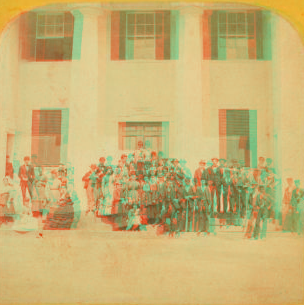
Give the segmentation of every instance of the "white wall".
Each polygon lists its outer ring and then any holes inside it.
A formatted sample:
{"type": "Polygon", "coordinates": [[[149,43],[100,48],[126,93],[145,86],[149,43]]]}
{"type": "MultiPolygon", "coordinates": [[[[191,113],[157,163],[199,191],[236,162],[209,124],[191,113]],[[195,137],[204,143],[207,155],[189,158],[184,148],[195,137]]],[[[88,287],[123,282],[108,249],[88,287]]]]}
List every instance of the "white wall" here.
{"type": "MultiPolygon", "coordinates": [[[[18,54],[19,50],[18,41],[18,22],[14,22],[5,28],[1,35],[0,52],[0,177],[3,177],[5,173],[5,159],[7,143],[7,133],[14,133],[16,124],[21,117],[20,111],[17,115],[17,109],[16,104],[18,97],[19,84],[18,61],[18,54]]],[[[13,159],[13,155],[11,155],[11,160],[13,159]]]]}
{"type": "Polygon", "coordinates": [[[302,176],[304,169],[301,155],[303,150],[303,102],[304,58],[302,42],[293,28],[281,18],[277,23],[273,62],[248,60],[236,61],[209,61],[201,60],[201,32],[195,30],[199,23],[199,18],[193,9],[181,11],[181,18],[187,25],[184,29],[180,29],[180,59],[176,61],[110,61],[110,25],[109,10],[81,9],[84,16],[82,51],[81,60],[72,62],[32,62],[19,61],[18,21],[12,23],[1,46],[0,94],[2,111],[1,145],[2,161],[5,154],[4,130],[10,128],[22,132],[19,143],[18,160],[30,154],[31,116],[32,109],[47,108],[70,108],[69,159],[79,164],[79,178],[90,163],[97,162],[100,156],[113,154],[118,148],[118,121],[169,121],[169,133],[170,137],[169,150],[170,156],[184,157],[188,149],[194,157],[193,168],[200,157],[209,158],[219,153],[218,109],[258,109],[258,156],[277,157],[285,174],[295,172],[295,176],[302,176]],[[272,139],[275,134],[279,135],[281,142],[280,146],[272,139]],[[204,143],[203,147],[196,146],[199,141],[204,143]],[[278,119],[274,120],[274,113],[278,113],[278,119]],[[197,90],[197,84],[201,84],[201,89],[197,90]],[[4,122],[3,118],[8,116],[9,120],[4,122]],[[279,149],[282,156],[276,155],[279,149]],[[192,135],[195,130],[194,138],[186,135],[192,135]],[[191,45],[197,46],[194,51],[191,45]],[[273,130],[274,121],[277,127],[273,130]]]}
{"type": "Polygon", "coordinates": [[[284,183],[287,176],[291,176],[297,179],[301,179],[304,183],[304,161],[303,157],[304,145],[304,47],[299,35],[291,25],[281,17],[277,23],[276,41],[277,47],[275,72],[273,76],[273,87],[274,105],[279,104],[281,111],[277,113],[278,126],[276,134],[279,139],[280,146],[278,147],[280,160],[280,166],[284,183]]]}

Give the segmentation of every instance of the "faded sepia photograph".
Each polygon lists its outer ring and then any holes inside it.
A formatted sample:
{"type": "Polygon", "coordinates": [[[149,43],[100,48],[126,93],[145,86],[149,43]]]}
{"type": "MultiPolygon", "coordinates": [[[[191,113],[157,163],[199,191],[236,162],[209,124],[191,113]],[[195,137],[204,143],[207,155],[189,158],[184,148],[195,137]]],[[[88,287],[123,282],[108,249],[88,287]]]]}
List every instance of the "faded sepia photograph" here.
{"type": "Polygon", "coordinates": [[[291,21],[269,8],[234,2],[87,2],[67,3],[57,1],[23,10],[5,25],[0,35],[0,304],[7,304],[164,304],[255,304],[304,304],[303,276],[304,248],[304,51],[303,40],[291,21]]]}

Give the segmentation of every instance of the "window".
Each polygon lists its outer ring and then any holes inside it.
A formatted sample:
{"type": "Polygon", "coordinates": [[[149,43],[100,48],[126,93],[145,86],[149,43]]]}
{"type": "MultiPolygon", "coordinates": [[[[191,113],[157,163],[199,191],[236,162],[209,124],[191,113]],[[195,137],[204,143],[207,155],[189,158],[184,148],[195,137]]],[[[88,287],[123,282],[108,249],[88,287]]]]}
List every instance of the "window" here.
{"type": "Polygon", "coordinates": [[[122,11],[118,12],[112,12],[111,23],[111,59],[113,60],[154,59],[159,60],[174,59],[178,59],[178,11],[167,11],[145,12],[122,11]]]}
{"type": "Polygon", "coordinates": [[[72,14],[68,12],[56,13],[40,13],[30,12],[21,16],[20,27],[21,51],[22,59],[37,61],[72,60],[74,18],[72,14]]]}
{"type": "Polygon", "coordinates": [[[164,14],[162,13],[157,14],[153,13],[127,13],[127,32],[126,36],[127,42],[127,53],[129,58],[133,55],[133,59],[155,59],[155,50],[156,40],[163,40],[164,38],[163,27],[164,29],[164,14]]]}
{"type": "Polygon", "coordinates": [[[42,165],[58,165],[62,162],[66,161],[67,146],[68,124],[68,110],[33,110],[32,115],[32,155],[37,155],[37,164],[42,165]]]}
{"type": "Polygon", "coordinates": [[[168,155],[168,122],[124,122],[119,124],[119,150],[125,150],[132,151],[136,150],[138,146],[138,142],[141,141],[144,143],[144,148],[148,148],[149,145],[151,149],[158,152],[162,151],[165,157],[168,155]]]}
{"type": "Polygon", "coordinates": [[[239,161],[243,161],[246,167],[252,167],[256,166],[257,158],[257,116],[255,110],[219,110],[219,121],[220,157],[228,160],[229,161],[235,159],[239,161]]]}
{"type": "Polygon", "coordinates": [[[230,13],[223,12],[219,12],[219,52],[226,52],[226,59],[249,59],[248,40],[256,40],[254,27],[255,13],[245,13],[247,12],[240,13],[228,12],[230,13]]]}
{"type": "Polygon", "coordinates": [[[217,59],[224,60],[247,59],[262,59],[267,60],[271,59],[271,44],[270,13],[266,11],[260,11],[250,10],[248,11],[205,11],[203,17],[203,31],[204,59],[217,59]]]}

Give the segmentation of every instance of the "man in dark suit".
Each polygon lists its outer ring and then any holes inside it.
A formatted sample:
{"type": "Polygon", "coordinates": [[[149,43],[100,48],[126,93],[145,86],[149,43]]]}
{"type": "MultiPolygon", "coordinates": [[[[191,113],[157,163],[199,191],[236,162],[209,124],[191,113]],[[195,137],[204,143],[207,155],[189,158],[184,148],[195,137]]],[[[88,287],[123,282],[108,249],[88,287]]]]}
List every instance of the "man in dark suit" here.
{"type": "Polygon", "coordinates": [[[8,154],[6,157],[6,165],[5,176],[9,176],[12,180],[14,177],[14,171],[12,163],[10,162],[9,161],[10,158],[8,154]]]}
{"type": "Polygon", "coordinates": [[[218,164],[218,158],[212,158],[211,160],[213,164],[213,165],[207,168],[206,174],[206,178],[209,184],[209,181],[212,181],[213,186],[212,199],[213,199],[213,201],[216,196],[217,207],[217,211],[213,211],[215,212],[219,212],[220,210],[220,205],[221,179],[221,175],[220,170],[217,164],[218,164]]]}
{"type": "Polygon", "coordinates": [[[194,182],[196,187],[200,187],[201,185],[201,180],[206,180],[207,173],[206,170],[206,162],[205,160],[201,160],[199,163],[199,168],[196,169],[194,176],[194,182]]]}
{"type": "Polygon", "coordinates": [[[19,173],[18,175],[20,179],[20,183],[22,194],[24,204],[26,197],[26,190],[28,190],[30,196],[32,199],[33,184],[35,177],[34,167],[33,166],[29,164],[30,160],[30,157],[24,157],[24,165],[22,165],[19,169],[19,173]]]}

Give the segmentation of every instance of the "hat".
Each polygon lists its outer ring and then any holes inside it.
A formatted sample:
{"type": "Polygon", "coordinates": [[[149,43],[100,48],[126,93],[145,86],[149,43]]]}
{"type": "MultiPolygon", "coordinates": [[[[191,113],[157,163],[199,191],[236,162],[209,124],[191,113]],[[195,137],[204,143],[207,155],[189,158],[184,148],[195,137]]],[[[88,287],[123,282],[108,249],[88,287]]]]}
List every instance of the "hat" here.
{"type": "Polygon", "coordinates": [[[205,160],[201,160],[200,159],[199,164],[206,164],[206,161],[205,160]]]}
{"type": "MultiPolygon", "coordinates": [[[[64,172],[65,171],[63,167],[59,167],[58,172],[64,172]]],[[[90,168],[92,166],[91,164],[90,168]]]]}
{"type": "Polygon", "coordinates": [[[214,160],[219,161],[219,159],[215,157],[211,158],[212,162],[214,160]]]}
{"type": "Polygon", "coordinates": [[[210,161],[212,160],[208,160],[207,162],[207,166],[212,166],[214,164],[210,161]]]}
{"type": "Polygon", "coordinates": [[[265,158],[263,157],[259,157],[259,160],[265,160],[265,158]]]}
{"type": "Polygon", "coordinates": [[[219,160],[219,161],[223,161],[226,162],[227,160],[223,158],[222,158],[220,159],[219,160]]]}

